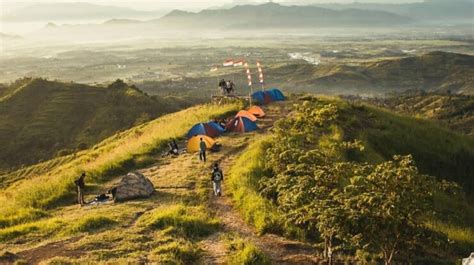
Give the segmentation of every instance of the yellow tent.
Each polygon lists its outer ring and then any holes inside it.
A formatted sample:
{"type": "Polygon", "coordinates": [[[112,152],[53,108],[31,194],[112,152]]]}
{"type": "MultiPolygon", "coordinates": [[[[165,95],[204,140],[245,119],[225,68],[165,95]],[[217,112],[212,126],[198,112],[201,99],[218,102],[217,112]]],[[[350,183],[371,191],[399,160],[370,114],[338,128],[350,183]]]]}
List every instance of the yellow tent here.
{"type": "Polygon", "coordinates": [[[200,151],[200,139],[202,138],[203,140],[206,144],[207,149],[208,149],[212,148],[215,144],[216,143],[214,139],[208,136],[204,135],[196,135],[189,139],[187,145],[187,151],[190,152],[196,152],[200,151]]]}
{"type": "Polygon", "coordinates": [[[242,110],[238,112],[235,117],[245,117],[254,122],[257,121],[257,117],[256,117],[251,113],[245,110],[242,110]]]}
{"type": "Polygon", "coordinates": [[[260,118],[265,116],[265,112],[258,106],[254,106],[250,107],[247,111],[254,115],[255,116],[259,118],[260,118]]]}

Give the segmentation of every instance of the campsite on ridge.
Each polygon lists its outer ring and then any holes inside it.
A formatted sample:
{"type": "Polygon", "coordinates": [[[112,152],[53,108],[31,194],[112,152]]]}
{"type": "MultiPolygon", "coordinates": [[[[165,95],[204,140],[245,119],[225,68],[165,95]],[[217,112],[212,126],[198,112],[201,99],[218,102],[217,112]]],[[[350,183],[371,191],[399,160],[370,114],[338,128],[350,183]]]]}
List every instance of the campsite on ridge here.
{"type": "Polygon", "coordinates": [[[38,0],[33,4],[7,1],[0,15],[0,181],[0,264],[245,264],[249,265],[284,264],[468,264],[474,260],[474,45],[473,0],[372,0],[364,2],[309,0],[122,1],[106,0],[95,3],[75,3],[38,0]]]}

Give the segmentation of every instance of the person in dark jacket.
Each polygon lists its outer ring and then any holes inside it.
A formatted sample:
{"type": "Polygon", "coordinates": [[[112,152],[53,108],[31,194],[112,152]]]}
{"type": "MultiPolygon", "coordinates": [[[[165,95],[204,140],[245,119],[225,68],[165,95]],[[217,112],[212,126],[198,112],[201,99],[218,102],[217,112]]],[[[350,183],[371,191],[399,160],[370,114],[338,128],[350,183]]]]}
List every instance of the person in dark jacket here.
{"type": "Polygon", "coordinates": [[[211,176],[211,180],[213,184],[214,195],[217,196],[222,196],[222,189],[221,185],[224,179],[223,173],[221,169],[219,167],[218,163],[215,163],[213,167],[212,173],[211,176]]]}
{"type": "Polygon", "coordinates": [[[199,157],[201,161],[206,162],[206,150],[207,148],[206,143],[205,143],[203,138],[200,138],[200,146],[199,144],[200,148],[199,157]]]}
{"type": "Polygon", "coordinates": [[[87,173],[83,172],[78,179],[77,178],[74,182],[77,188],[78,196],[78,203],[82,206],[86,204],[84,200],[85,181],[84,180],[86,176],[86,174],[87,173]]]}
{"type": "Polygon", "coordinates": [[[219,83],[219,86],[221,90],[221,92],[223,95],[226,90],[226,82],[223,78],[219,83]]]}

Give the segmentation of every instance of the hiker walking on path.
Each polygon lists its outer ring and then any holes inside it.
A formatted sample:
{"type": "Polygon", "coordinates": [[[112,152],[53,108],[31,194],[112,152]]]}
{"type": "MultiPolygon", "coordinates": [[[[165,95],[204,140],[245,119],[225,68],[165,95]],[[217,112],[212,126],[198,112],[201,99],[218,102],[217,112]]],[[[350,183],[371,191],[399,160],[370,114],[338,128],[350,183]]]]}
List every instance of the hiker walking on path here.
{"type": "Polygon", "coordinates": [[[207,149],[206,143],[205,143],[203,138],[200,138],[200,142],[199,147],[200,145],[199,159],[204,162],[206,162],[206,147],[207,149]]]}
{"type": "Polygon", "coordinates": [[[78,179],[77,178],[74,182],[77,188],[78,196],[78,202],[81,206],[85,205],[84,196],[85,184],[84,179],[87,173],[83,172],[78,179]]]}
{"type": "Polygon", "coordinates": [[[219,167],[218,163],[215,163],[213,167],[211,178],[211,180],[213,184],[214,195],[217,196],[222,196],[221,183],[222,183],[224,179],[222,170],[219,167]]]}

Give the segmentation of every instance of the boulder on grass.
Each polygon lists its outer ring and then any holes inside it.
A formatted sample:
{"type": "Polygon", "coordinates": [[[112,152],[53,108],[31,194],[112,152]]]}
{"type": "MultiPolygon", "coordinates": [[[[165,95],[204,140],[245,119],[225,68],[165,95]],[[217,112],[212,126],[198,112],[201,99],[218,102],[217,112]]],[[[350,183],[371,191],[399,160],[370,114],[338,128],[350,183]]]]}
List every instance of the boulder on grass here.
{"type": "Polygon", "coordinates": [[[119,185],[115,188],[114,197],[114,201],[124,201],[139,198],[147,198],[151,196],[155,190],[153,185],[151,181],[143,175],[139,173],[133,172],[135,173],[128,173],[121,181],[119,185]]]}

